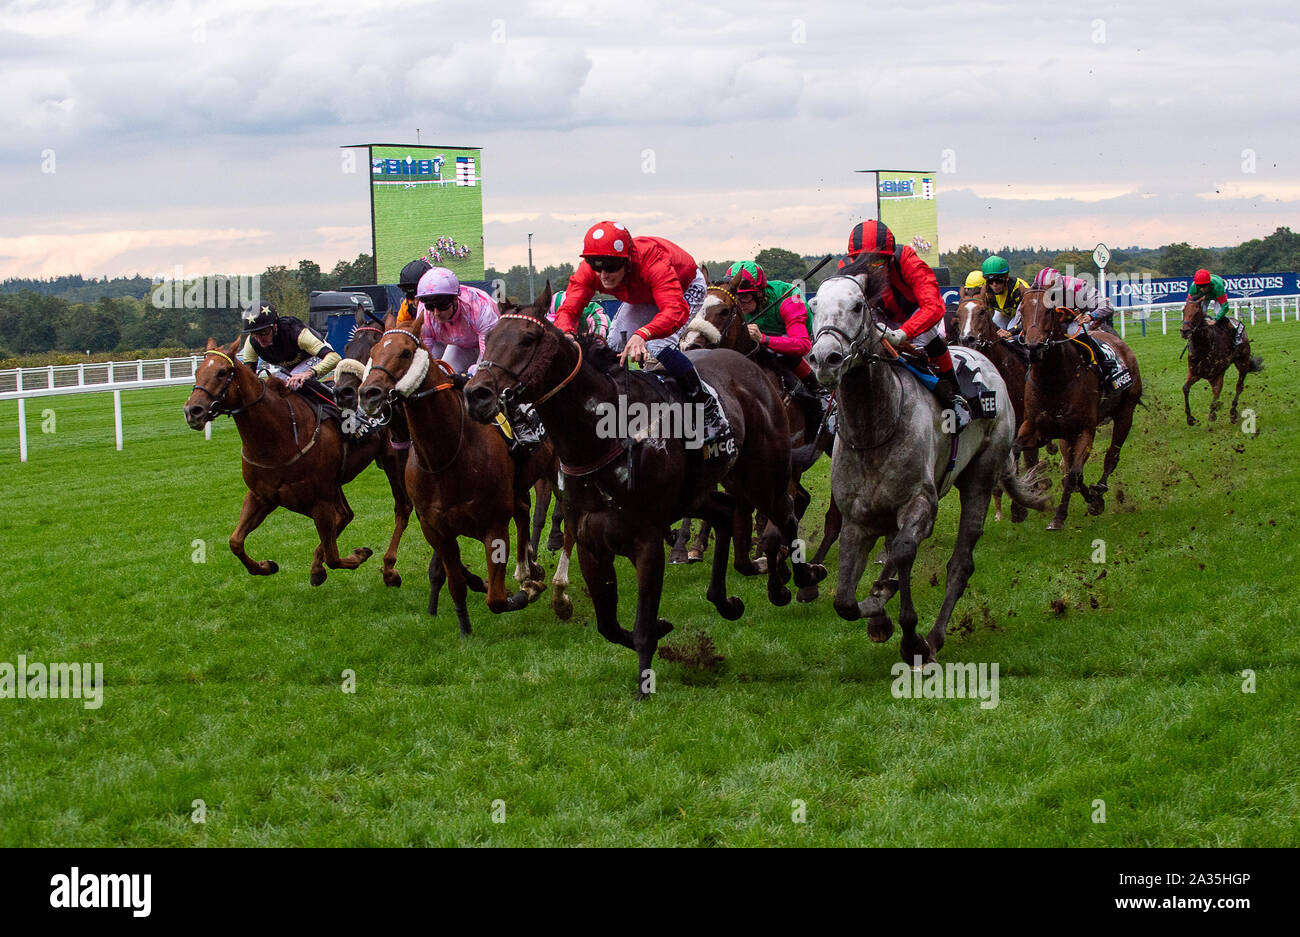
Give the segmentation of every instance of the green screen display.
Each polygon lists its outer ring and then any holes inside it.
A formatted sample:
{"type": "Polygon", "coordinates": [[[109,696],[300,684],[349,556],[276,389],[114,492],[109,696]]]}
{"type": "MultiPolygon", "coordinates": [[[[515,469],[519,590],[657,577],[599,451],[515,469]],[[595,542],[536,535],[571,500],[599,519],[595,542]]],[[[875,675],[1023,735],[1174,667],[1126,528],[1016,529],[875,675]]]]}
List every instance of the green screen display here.
{"type": "Polygon", "coordinates": [[[483,280],[482,151],[476,148],[371,145],[369,152],[373,236],[377,283],[397,283],[401,268],[411,261],[423,257],[433,264],[451,269],[461,280],[483,280]]]}
{"type": "Polygon", "coordinates": [[[939,265],[937,202],[935,187],[935,173],[928,171],[890,171],[876,170],[878,219],[889,227],[894,234],[897,245],[910,244],[923,261],[934,267],[939,265]]]}

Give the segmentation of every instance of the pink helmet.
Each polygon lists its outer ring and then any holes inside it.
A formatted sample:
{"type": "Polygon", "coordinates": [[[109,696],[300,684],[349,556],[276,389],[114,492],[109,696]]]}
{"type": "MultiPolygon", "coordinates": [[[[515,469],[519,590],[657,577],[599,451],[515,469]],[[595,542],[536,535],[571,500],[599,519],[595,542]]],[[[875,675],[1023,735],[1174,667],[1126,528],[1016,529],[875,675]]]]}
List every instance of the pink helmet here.
{"type": "Polygon", "coordinates": [[[1035,290],[1048,288],[1058,281],[1060,276],[1059,271],[1054,268],[1048,267],[1041,270],[1035,278],[1032,287],[1035,290]]]}
{"type": "Polygon", "coordinates": [[[416,290],[417,298],[422,299],[427,296],[455,296],[459,294],[460,285],[458,279],[454,273],[448,269],[440,267],[432,267],[421,276],[416,290]]]}

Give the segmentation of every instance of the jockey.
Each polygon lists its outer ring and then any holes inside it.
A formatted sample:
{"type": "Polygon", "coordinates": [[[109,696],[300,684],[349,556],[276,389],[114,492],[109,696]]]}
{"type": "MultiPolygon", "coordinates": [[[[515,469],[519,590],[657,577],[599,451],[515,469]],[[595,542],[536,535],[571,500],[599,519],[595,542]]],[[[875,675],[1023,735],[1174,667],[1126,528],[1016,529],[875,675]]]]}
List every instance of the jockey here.
{"type": "Polygon", "coordinates": [[[1197,269],[1193,279],[1193,286],[1187,297],[1189,301],[1196,300],[1212,300],[1218,304],[1218,311],[1214,318],[1215,323],[1229,329],[1233,328],[1232,320],[1228,316],[1228,311],[1225,281],[1220,277],[1212,274],[1206,269],[1197,269]]]}
{"type": "Polygon", "coordinates": [[[992,255],[983,262],[981,272],[986,285],[985,300],[993,315],[993,320],[1000,338],[1010,338],[1022,328],[1019,307],[1024,291],[1029,288],[1023,279],[1018,277],[1011,281],[1009,263],[998,255],[992,255]]]}
{"type": "MultiPolygon", "coordinates": [[[[607,340],[610,327],[610,320],[600,303],[593,301],[587,303],[582,312],[583,317],[586,321],[586,330],[602,340],[607,340]]],[[[548,319],[553,323],[566,295],[566,290],[560,290],[554,294],[548,315],[548,319]]]]}
{"type": "Polygon", "coordinates": [[[860,263],[873,267],[883,267],[887,273],[889,287],[880,298],[883,306],[882,312],[890,324],[883,336],[893,347],[908,342],[923,350],[938,380],[934,392],[942,405],[951,407],[956,416],[958,431],[970,422],[971,416],[965,398],[960,395],[947,344],[940,331],[945,309],[934,273],[909,244],[896,247],[894,234],[883,223],[871,220],[857,224],[850,233],[847,258],[842,267],[860,263]]]}
{"type": "Polygon", "coordinates": [[[1088,347],[1102,377],[1112,391],[1128,383],[1124,378],[1128,370],[1116,355],[1108,353],[1090,333],[1087,326],[1090,322],[1101,322],[1115,314],[1108,297],[1103,297],[1096,287],[1081,278],[1061,275],[1058,270],[1049,267],[1040,271],[1034,280],[1033,289],[1058,293],[1062,298],[1056,305],[1075,310],[1077,315],[1067,328],[1067,336],[1080,341],[1088,347]]]}
{"type": "Polygon", "coordinates": [[[342,358],[309,327],[294,316],[280,316],[272,303],[264,301],[249,306],[243,313],[244,327],[240,333],[248,335],[239,354],[240,359],[254,369],[260,356],[264,362],[279,366],[282,372],[288,373],[285,380],[289,387],[297,389],[309,378],[321,379],[332,371],[342,358]]]}
{"type": "Polygon", "coordinates": [[[702,383],[690,359],[677,348],[682,327],[698,312],[706,295],[707,281],[692,257],[677,244],[660,237],[633,237],[621,223],[601,220],[586,231],[580,264],[568,282],[565,299],[556,312],[555,325],[567,334],[574,335],[578,316],[598,290],[623,301],[610,327],[610,347],[621,351],[619,362],[643,362],[647,355],[654,357],[677,382],[688,403],[702,405],[704,416],[704,446],[706,459],[736,452],[731,430],[714,392],[702,383]]]}
{"type": "Polygon", "coordinates": [[[421,277],[431,268],[431,264],[421,257],[405,265],[399,275],[399,284],[405,297],[397,314],[397,327],[403,327],[410,324],[414,320],[417,288],[421,277]]]}
{"type": "Polygon", "coordinates": [[[803,298],[794,285],[781,281],[768,279],[761,266],[755,262],[739,262],[731,265],[726,274],[728,281],[740,275],[737,291],[737,302],[740,314],[745,317],[750,337],[761,346],[774,352],[780,364],[792,371],[808,395],[798,395],[807,412],[810,436],[814,435],[830,399],[830,391],[820,385],[804,357],[811,349],[809,330],[810,315],[803,298]]]}
{"type": "Polygon", "coordinates": [[[985,283],[984,277],[981,271],[977,270],[969,272],[964,284],[961,295],[963,299],[982,295],[985,283]]]}

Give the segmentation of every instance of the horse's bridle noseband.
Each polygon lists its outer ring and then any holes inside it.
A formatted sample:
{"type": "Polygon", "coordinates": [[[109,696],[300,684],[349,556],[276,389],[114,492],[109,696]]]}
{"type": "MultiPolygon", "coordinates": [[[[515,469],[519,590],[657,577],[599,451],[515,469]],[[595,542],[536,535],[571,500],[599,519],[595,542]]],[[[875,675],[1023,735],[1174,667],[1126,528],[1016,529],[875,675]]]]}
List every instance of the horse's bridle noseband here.
{"type": "Polygon", "coordinates": [[[873,335],[868,323],[874,323],[874,316],[871,312],[868,298],[863,287],[854,276],[838,275],[826,278],[822,285],[834,279],[844,279],[850,281],[858,288],[862,298],[860,304],[863,314],[862,327],[858,334],[851,336],[836,326],[827,324],[818,327],[813,338],[814,343],[820,339],[823,334],[833,334],[847,350],[841,365],[841,371],[847,371],[861,359],[871,361],[880,356],[868,350],[874,343],[871,339],[873,335]]]}
{"type": "MultiPolygon", "coordinates": [[[[480,360],[477,367],[478,371],[497,369],[515,382],[513,386],[500,392],[500,399],[503,404],[510,405],[517,401],[521,395],[527,392],[528,383],[524,378],[532,366],[542,346],[542,342],[536,342],[528,359],[518,373],[499,363],[486,359],[480,360]]],[[[581,367],[583,359],[582,346],[578,345],[578,360],[570,374],[552,389],[533,401],[533,405],[537,406],[549,399],[570,383],[577,375],[581,367]]],[[[536,317],[517,313],[506,313],[499,316],[498,321],[506,319],[523,320],[542,327],[542,336],[546,334],[545,323],[536,317]]],[[[547,361],[544,366],[549,367],[551,362],[547,361]]]]}
{"type": "Polygon", "coordinates": [[[210,421],[221,415],[233,416],[243,412],[262,401],[265,395],[265,384],[261,386],[262,393],[253,401],[241,407],[232,409],[225,406],[224,401],[225,397],[233,383],[237,368],[236,362],[227,354],[218,350],[212,349],[205,351],[204,356],[215,355],[225,359],[230,365],[230,371],[221,388],[215,394],[207,388],[196,383],[192,387],[192,391],[202,391],[210,397],[210,403],[205,414],[206,421],[210,421]]]}

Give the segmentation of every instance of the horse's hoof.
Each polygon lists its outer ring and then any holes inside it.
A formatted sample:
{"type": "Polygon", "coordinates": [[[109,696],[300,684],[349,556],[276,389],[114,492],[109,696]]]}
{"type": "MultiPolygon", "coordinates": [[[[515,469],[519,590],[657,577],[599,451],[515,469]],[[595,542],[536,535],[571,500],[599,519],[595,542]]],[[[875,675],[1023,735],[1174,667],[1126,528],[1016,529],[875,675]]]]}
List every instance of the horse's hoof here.
{"type": "Polygon", "coordinates": [[[783,586],[775,590],[769,590],[768,594],[770,602],[775,606],[782,607],[788,605],[791,600],[791,594],[789,590],[783,586]]]}
{"type": "Polygon", "coordinates": [[[817,600],[819,596],[819,591],[816,585],[811,585],[797,589],[796,596],[796,600],[800,603],[806,604],[811,603],[817,600]]]}
{"type": "Polygon", "coordinates": [[[722,601],[713,603],[718,612],[725,620],[732,621],[738,620],[743,614],[745,608],[744,603],[739,597],[731,596],[722,601]]]}
{"type": "Polygon", "coordinates": [[[1229,419],[1231,423],[1235,424],[1239,421],[1239,416],[1238,412],[1234,410],[1229,413],[1229,419]]]}
{"type": "Polygon", "coordinates": [[[699,561],[697,560],[691,560],[686,553],[676,550],[670,552],[668,563],[671,565],[685,565],[689,563],[699,561]]]}
{"type": "Polygon", "coordinates": [[[687,563],[692,564],[700,562],[703,560],[703,556],[701,552],[696,550],[690,550],[687,554],[687,563]]]}
{"type": "Polygon", "coordinates": [[[383,579],[386,586],[391,587],[400,587],[402,582],[400,574],[395,570],[388,569],[383,572],[383,579]]]}
{"type": "Polygon", "coordinates": [[[547,550],[553,552],[558,552],[563,548],[564,542],[564,536],[562,531],[552,531],[548,538],[546,545],[547,550]]]}
{"type": "Polygon", "coordinates": [[[359,565],[364,562],[373,555],[373,550],[366,547],[361,547],[354,550],[352,554],[357,560],[359,565]]]}
{"type": "Polygon", "coordinates": [[[313,586],[319,586],[325,582],[327,578],[327,574],[325,570],[321,570],[317,571],[313,571],[310,576],[310,584],[313,586]]]}
{"type": "Polygon", "coordinates": [[[891,638],[895,627],[889,616],[883,612],[879,614],[871,616],[868,620],[867,633],[870,640],[875,643],[885,643],[891,638]]]}
{"type": "Polygon", "coordinates": [[[530,562],[529,569],[529,578],[533,580],[543,580],[545,577],[545,569],[539,564],[534,562],[530,562]]]}
{"type": "Polygon", "coordinates": [[[551,606],[554,613],[560,620],[567,621],[571,619],[573,612],[573,605],[568,596],[556,593],[552,600],[551,606]]]}
{"type": "Polygon", "coordinates": [[[1051,531],[1060,531],[1063,527],[1063,521],[1054,518],[1046,527],[1046,530],[1051,531]]]}
{"type": "Polygon", "coordinates": [[[1012,507],[1011,514],[1011,519],[1012,523],[1022,523],[1028,518],[1028,509],[1017,505],[1012,507]]]}
{"type": "Polygon", "coordinates": [[[278,565],[275,561],[267,560],[262,564],[263,568],[262,575],[272,575],[278,573],[279,569],[278,565]]]}
{"type": "Polygon", "coordinates": [[[666,619],[659,618],[656,622],[654,634],[656,641],[660,640],[674,630],[674,625],[666,619]]]}
{"type": "Polygon", "coordinates": [[[1105,504],[1104,498],[1098,493],[1095,499],[1088,501],[1088,508],[1087,512],[1089,516],[1099,516],[1104,512],[1105,504]]]}
{"type": "Polygon", "coordinates": [[[1192,417],[1188,417],[1187,421],[1187,425],[1190,427],[1197,425],[1197,421],[1192,417]]]}
{"type": "Polygon", "coordinates": [[[842,619],[849,621],[855,621],[862,617],[861,609],[856,601],[842,602],[837,600],[832,604],[836,612],[842,619]]]}
{"type": "Polygon", "coordinates": [[[934,652],[926,640],[918,636],[913,636],[910,641],[905,637],[900,646],[901,658],[910,666],[915,667],[919,657],[921,666],[934,662],[934,652]]]}
{"type": "Polygon", "coordinates": [[[427,610],[427,614],[431,617],[436,617],[438,610],[438,603],[435,597],[428,603],[427,610]]]}

